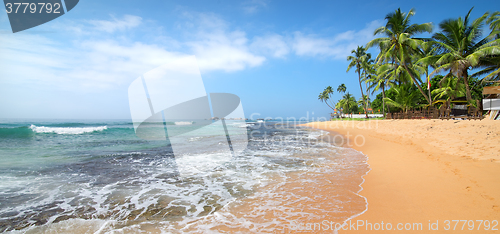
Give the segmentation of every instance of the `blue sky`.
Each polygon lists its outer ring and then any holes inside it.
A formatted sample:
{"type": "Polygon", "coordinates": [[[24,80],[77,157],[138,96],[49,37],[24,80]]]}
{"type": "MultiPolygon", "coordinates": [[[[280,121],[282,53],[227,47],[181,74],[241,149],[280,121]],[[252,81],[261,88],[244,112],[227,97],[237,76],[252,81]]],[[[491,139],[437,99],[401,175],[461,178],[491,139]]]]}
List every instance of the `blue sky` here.
{"type": "MultiPolygon", "coordinates": [[[[129,84],[142,74],[179,56],[196,55],[207,93],[220,92],[232,93],[240,96],[246,116],[258,118],[271,117],[326,117],[331,110],[317,99],[318,94],[328,85],[335,87],[344,82],[349,92],[360,98],[357,76],[353,71],[346,73],[347,63],[346,58],[357,45],[364,45],[373,38],[374,29],[384,24],[384,15],[400,7],[404,12],[414,7],[417,13],[412,19],[413,23],[433,22],[436,30],[441,20],[464,16],[473,5],[472,17],[476,18],[487,11],[500,11],[500,1],[276,1],[258,0],[236,1],[223,0],[197,1],[133,1],[129,0],[111,1],[98,1],[82,0],[75,8],[66,14],[43,25],[13,34],[5,11],[0,12],[0,118],[114,119],[130,119],[127,92],[129,84]]],[[[341,94],[335,94],[333,99],[338,100],[341,94]]]]}

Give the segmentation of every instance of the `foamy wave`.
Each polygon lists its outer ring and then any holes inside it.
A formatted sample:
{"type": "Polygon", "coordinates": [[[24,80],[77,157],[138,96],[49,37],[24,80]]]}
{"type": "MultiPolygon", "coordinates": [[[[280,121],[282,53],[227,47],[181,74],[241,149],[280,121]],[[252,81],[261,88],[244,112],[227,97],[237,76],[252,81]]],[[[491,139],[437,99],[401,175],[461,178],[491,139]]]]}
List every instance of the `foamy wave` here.
{"type": "Polygon", "coordinates": [[[39,126],[31,125],[30,128],[31,128],[33,132],[40,133],[46,133],[67,134],[80,134],[98,131],[102,131],[107,129],[107,126],[89,127],[51,127],[39,126]]]}
{"type": "Polygon", "coordinates": [[[193,122],[187,121],[181,121],[177,122],[174,122],[176,126],[177,125],[189,125],[193,124],[193,122]]]}
{"type": "Polygon", "coordinates": [[[317,131],[312,131],[308,132],[307,136],[306,137],[306,138],[311,139],[317,139],[322,136],[330,134],[329,133],[329,132],[321,130],[317,131]]]}

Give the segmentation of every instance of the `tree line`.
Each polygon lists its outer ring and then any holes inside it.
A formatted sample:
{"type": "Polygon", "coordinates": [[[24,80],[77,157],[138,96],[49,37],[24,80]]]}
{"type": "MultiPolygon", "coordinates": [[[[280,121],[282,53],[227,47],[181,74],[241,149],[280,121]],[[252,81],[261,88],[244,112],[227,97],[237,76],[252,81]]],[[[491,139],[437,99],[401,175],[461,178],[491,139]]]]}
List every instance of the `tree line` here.
{"type": "Polygon", "coordinates": [[[346,113],[364,112],[368,118],[368,111],[370,107],[375,111],[381,111],[384,115],[388,111],[407,111],[412,108],[433,106],[443,101],[463,97],[468,105],[476,105],[476,101],[482,98],[481,91],[484,86],[498,85],[500,74],[500,12],[486,13],[475,19],[470,18],[472,7],[464,17],[443,20],[438,26],[439,30],[429,38],[416,36],[423,33],[432,33],[434,26],[431,22],[420,24],[411,24],[411,18],[415,13],[414,8],[407,12],[402,12],[400,8],[386,15],[385,20],[387,24],[374,30],[374,35],[381,36],[372,40],[363,46],[359,46],[346,58],[349,62],[347,72],[354,70],[357,76],[362,97],[357,101],[346,89],[345,85],[341,84],[337,90],[344,97],[335,103],[332,99],[333,89],[329,86],[319,95],[318,100],[327,103],[330,108],[340,110],[346,113]],[[379,52],[375,59],[366,51],[370,48],[378,48],[379,52]],[[381,91],[371,103],[369,95],[381,91]]]}

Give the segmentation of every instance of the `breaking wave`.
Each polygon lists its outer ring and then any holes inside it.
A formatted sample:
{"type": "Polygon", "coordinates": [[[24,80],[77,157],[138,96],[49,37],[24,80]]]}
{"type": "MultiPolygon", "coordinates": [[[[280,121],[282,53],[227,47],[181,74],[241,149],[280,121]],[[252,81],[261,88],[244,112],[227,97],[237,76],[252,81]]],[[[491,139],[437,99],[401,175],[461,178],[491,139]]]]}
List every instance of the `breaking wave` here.
{"type": "Polygon", "coordinates": [[[108,126],[88,127],[54,127],[36,126],[32,124],[30,127],[31,130],[36,133],[46,133],[67,134],[80,134],[93,132],[106,130],[108,126]]]}

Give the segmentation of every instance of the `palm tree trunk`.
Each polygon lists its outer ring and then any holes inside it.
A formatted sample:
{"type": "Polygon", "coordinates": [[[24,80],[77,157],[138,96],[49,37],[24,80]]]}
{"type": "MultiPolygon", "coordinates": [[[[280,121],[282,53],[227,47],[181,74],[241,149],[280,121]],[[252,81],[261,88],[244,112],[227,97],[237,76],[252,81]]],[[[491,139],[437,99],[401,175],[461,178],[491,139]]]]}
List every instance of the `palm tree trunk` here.
{"type": "MultiPolygon", "coordinates": [[[[391,113],[390,106],[387,104],[386,103],[387,113],[391,113]]],[[[384,86],[383,92],[383,96],[385,96],[385,88],[384,86]]],[[[384,100],[383,100],[384,102],[386,101],[384,100]]]]}
{"type": "Polygon", "coordinates": [[[426,68],[425,73],[426,71],[426,76],[428,80],[427,79],[428,85],[428,92],[430,103],[430,107],[432,104],[432,99],[430,85],[429,86],[430,82],[430,78],[428,74],[428,68],[426,68]]]}
{"type": "Polygon", "coordinates": [[[367,104],[365,100],[365,96],[362,88],[361,79],[361,75],[360,73],[362,72],[358,71],[358,75],[360,88],[362,96],[362,99],[364,103],[365,107],[365,115],[368,120],[367,108],[367,104]]]}
{"type": "Polygon", "coordinates": [[[470,103],[472,99],[470,90],[468,80],[468,74],[467,69],[464,69],[463,73],[462,74],[466,90],[466,96],[468,103],[470,103]]]}
{"type": "Polygon", "coordinates": [[[382,91],[383,97],[382,102],[383,100],[383,115],[384,119],[386,117],[385,108],[385,89],[386,88],[382,87],[382,91]]]}
{"type": "Polygon", "coordinates": [[[331,104],[328,104],[325,100],[325,102],[327,105],[329,107],[333,110],[335,109],[331,106],[329,105],[331,104]]]}
{"type": "Polygon", "coordinates": [[[419,90],[424,97],[429,103],[430,105],[431,103],[431,102],[429,98],[422,89],[420,85],[414,77],[412,73],[409,70],[406,65],[406,64],[403,63],[403,65],[406,71],[409,73],[412,80],[419,90]]]}

